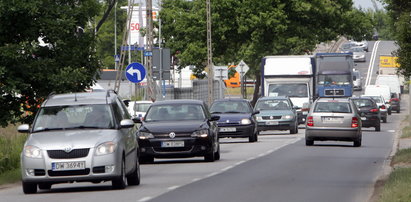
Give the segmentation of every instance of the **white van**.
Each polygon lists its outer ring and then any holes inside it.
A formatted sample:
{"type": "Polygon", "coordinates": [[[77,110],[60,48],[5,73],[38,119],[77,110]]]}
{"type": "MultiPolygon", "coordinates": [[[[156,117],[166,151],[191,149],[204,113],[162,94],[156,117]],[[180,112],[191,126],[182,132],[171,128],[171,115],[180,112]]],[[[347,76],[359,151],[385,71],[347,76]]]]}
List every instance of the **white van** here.
{"type": "MultiPolygon", "coordinates": [[[[397,75],[378,75],[376,79],[375,85],[386,85],[390,87],[390,92],[395,94],[396,96],[396,98],[400,98],[401,92],[401,86],[399,78],[397,75]]],[[[390,100],[389,98],[388,100],[390,100]]]]}
{"type": "Polygon", "coordinates": [[[391,98],[391,91],[389,86],[387,85],[369,85],[365,87],[364,95],[382,95],[386,102],[388,102],[391,98]]]}

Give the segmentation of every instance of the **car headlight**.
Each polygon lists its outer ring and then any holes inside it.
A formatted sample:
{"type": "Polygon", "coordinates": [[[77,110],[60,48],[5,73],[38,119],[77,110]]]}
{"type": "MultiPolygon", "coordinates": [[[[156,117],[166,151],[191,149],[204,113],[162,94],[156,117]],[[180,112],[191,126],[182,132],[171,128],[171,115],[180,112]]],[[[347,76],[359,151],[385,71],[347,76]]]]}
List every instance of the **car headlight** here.
{"type": "Polygon", "coordinates": [[[262,121],[263,120],[261,116],[257,116],[256,119],[258,121],[262,121]]]}
{"type": "Polygon", "coordinates": [[[116,148],[116,144],[113,142],[107,142],[103,143],[98,146],[97,146],[95,154],[98,155],[103,155],[110,154],[114,152],[116,148]]]}
{"type": "Polygon", "coordinates": [[[242,125],[246,125],[251,124],[251,120],[247,118],[246,119],[242,119],[241,122],[242,125]]]}
{"type": "Polygon", "coordinates": [[[295,116],[291,115],[286,115],[282,116],[282,119],[291,119],[295,116]]]}
{"type": "Polygon", "coordinates": [[[198,130],[200,131],[196,131],[192,133],[191,137],[201,137],[203,138],[208,137],[208,130],[198,130]]]}
{"type": "Polygon", "coordinates": [[[147,139],[154,138],[153,134],[148,132],[139,132],[139,139],[147,139]]]}
{"type": "Polygon", "coordinates": [[[39,148],[35,146],[34,146],[29,145],[24,147],[24,156],[31,158],[43,158],[42,154],[42,150],[39,148]]]}

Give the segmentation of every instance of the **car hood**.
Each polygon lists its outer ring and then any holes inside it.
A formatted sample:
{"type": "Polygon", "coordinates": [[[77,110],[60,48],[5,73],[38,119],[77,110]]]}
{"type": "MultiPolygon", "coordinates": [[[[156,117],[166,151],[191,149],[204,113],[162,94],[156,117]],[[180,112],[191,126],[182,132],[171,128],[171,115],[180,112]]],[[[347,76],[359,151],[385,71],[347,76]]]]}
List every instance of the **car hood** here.
{"type": "Polygon", "coordinates": [[[102,143],[115,140],[118,132],[118,130],[110,129],[105,129],[103,130],[75,130],[55,131],[51,131],[39,132],[31,134],[29,138],[26,142],[26,145],[32,145],[36,146],[40,148],[45,148],[48,150],[55,150],[62,149],[68,146],[72,148],[90,148],[95,147],[102,143]]]}
{"type": "Polygon", "coordinates": [[[215,115],[221,116],[219,117],[221,118],[217,121],[220,123],[232,122],[239,122],[243,119],[247,118],[250,119],[251,117],[251,113],[216,113],[215,115]]]}
{"type": "Polygon", "coordinates": [[[309,103],[309,98],[307,97],[290,97],[291,100],[294,105],[299,107],[302,108],[304,107],[304,103],[308,103],[307,104],[309,103]]]}
{"type": "Polygon", "coordinates": [[[206,122],[201,120],[188,120],[186,121],[172,121],[150,122],[143,122],[142,127],[141,125],[140,131],[147,131],[153,133],[167,133],[171,132],[180,133],[188,133],[196,131],[200,129],[204,129],[208,128],[206,122]]]}
{"type": "Polygon", "coordinates": [[[256,116],[276,116],[289,115],[293,115],[294,113],[290,110],[260,110],[260,113],[256,116]]]}

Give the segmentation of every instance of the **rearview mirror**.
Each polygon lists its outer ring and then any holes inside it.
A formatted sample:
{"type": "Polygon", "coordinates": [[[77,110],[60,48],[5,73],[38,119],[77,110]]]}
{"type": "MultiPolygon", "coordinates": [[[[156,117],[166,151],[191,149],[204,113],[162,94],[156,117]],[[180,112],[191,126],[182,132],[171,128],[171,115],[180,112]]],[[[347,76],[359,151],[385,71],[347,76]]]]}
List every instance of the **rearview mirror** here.
{"type": "Polygon", "coordinates": [[[220,118],[220,116],[212,115],[210,119],[208,120],[213,121],[218,121],[220,118]]]}
{"type": "Polygon", "coordinates": [[[253,112],[252,115],[255,115],[261,113],[259,112],[261,111],[257,110],[253,112]]]}
{"type": "Polygon", "coordinates": [[[18,129],[17,127],[18,132],[23,133],[28,133],[29,131],[29,125],[27,124],[23,124],[19,126],[18,125],[18,129]]]}

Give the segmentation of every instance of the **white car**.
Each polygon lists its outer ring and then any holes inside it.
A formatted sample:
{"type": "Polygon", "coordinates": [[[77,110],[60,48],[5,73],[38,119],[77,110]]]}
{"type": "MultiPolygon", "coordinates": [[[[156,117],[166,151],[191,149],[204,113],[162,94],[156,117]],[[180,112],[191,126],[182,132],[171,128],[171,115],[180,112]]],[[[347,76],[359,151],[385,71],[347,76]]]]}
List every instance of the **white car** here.
{"type": "Polygon", "coordinates": [[[358,46],[350,48],[349,52],[352,52],[353,54],[353,59],[356,63],[357,61],[366,62],[366,55],[364,49],[361,47],[358,46]]]}
{"type": "Polygon", "coordinates": [[[359,42],[355,41],[351,42],[355,44],[355,46],[361,47],[364,51],[368,52],[368,42],[364,40],[359,42]]]}
{"type": "Polygon", "coordinates": [[[132,117],[137,117],[139,118],[144,117],[148,109],[151,105],[154,102],[150,101],[130,101],[128,106],[127,108],[129,112],[132,117]]]}

